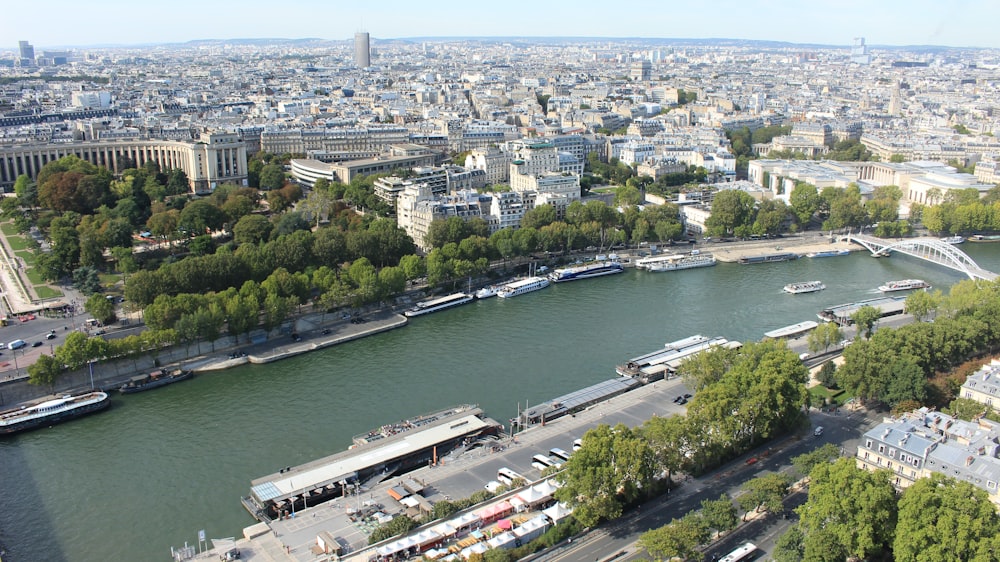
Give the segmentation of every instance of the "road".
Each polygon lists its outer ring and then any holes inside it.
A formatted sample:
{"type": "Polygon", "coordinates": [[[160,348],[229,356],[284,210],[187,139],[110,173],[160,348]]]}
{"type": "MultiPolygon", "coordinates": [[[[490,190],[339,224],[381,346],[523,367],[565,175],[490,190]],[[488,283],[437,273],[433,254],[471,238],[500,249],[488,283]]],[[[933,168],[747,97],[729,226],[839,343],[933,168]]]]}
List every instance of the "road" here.
{"type": "MultiPolygon", "coordinates": [[[[763,474],[779,471],[788,472],[792,470],[791,459],[829,442],[841,446],[844,453],[851,456],[856,449],[861,435],[882,420],[879,412],[831,413],[812,411],[809,416],[813,426],[824,426],[823,437],[814,437],[810,431],[804,430],[800,434],[770,444],[737,459],[712,473],[684,483],[668,495],[654,500],[614,521],[604,524],[569,543],[565,543],[529,559],[547,562],[589,560],[641,560],[651,558],[635,542],[643,532],[668,524],[672,520],[700,507],[701,500],[718,498],[723,493],[735,498],[744,483],[763,474]],[[759,460],[751,464],[746,463],[751,457],[759,460]]],[[[765,553],[770,554],[777,539],[795,520],[770,515],[743,525],[705,550],[706,560],[717,554],[721,557],[743,542],[752,541],[765,553]]],[[[805,501],[805,493],[799,493],[786,498],[786,509],[792,509],[805,501]]]]}

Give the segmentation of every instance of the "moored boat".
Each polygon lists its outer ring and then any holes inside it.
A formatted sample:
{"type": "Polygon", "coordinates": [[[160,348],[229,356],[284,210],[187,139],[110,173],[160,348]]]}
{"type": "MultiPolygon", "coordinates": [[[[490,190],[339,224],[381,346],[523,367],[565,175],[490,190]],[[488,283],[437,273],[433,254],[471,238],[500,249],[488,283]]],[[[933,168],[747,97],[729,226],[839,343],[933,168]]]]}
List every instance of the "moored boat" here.
{"type": "Polygon", "coordinates": [[[919,279],[904,279],[906,280],[889,281],[884,284],[879,286],[878,290],[884,293],[889,292],[904,291],[918,289],[925,289],[930,288],[930,285],[924,281],[919,279]]]}
{"type": "Polygon", "coordinates": [[[769,331],[764,333],[764,338],[774,339],[791,338],[798,337],[816,328],[819,324],[815,321],[809,320],[787,326],[769,331]]]}
{"type": "Polygon", "coordinates": [[[141,392],[192,378],[194,375],[193,371],[179,370],[168,373],[158,370],[151,373],[139,376],[133,377],[124,385],[119,389],[121,393],[126,394],[141,392]]]}
{"type": "Polygon", "coordinates": [[[548,275],[549,280],[558,283],[615,274],[625,272],[622,264],[616,261],[605,260],[586,263],[579,265],[556,269],[548,275]]]}
{"type": "Polygon", "coordinates": [[[957,236],[953,236],[940,238],[940,242],[941,241],[946,243],[955,245],[964,243],[966,240],[964,237],[955,235],[957,236]]]}
{"type": "Polygon", "coordinates": [[[715,257],[711,254],[694,253],[690,255],[675,256],[674,259],[652,263],[647,266],[647,270],[653,272],[662,272],[712,266],[716,265],[717,261],[715,257]]]}
{"type": "Polygon", "coordinates": [[[545,277],[540,277],[534,276],[513,281],[502,286],[497,292],[497,296],[501,298],[509,298],[542,289],[548,287],[550,283],[549,279],[545,277]]]}
{"type": "Polygon", "coordinates": [[[832,250],[816,252],[807,253],[806,256],[810,258],[816,258],[833,257],[849,255],[850,251],[846,249],[841,249],[839,250],[832,250]]]}
{"type": "Polygon", "coordinates": [[[976,234],[967,239],[972,242],[1000,242],[1000,235],[986,235],[976,234]]]}
{"type": "Polygon", "coordinates": [[[780,262],[798,259],[800,255],[793,253],[787,253],[769,254],[753,256],[747,256],[739,258],[739,264],[752,264],[765,263],[780,262]]]}
{"type": "Polygon", "coordinates": [[[102,391],[94,391],[76,395],[66,395],[37,404],[16,409],[0,412],[0,434],[11,434],[66,421],[105,409],[110,405],[109,395],[102,391]]]}
{"type": "Polygon", "coordinates": [[[817,280],[818,281],[812,281],[792,283],[785,285],[783,289],[786,292],[792,294],[797,294],[815,292],[823,290],[827,287],[822,282],[817,280]]]}
{"type": "Polygon", "coordinates": [[[462,292],[458,292],[450,295],[417,303],[415,307],[404,312],[404,316],[413,317],[422,315],[469,303],[473,300],[473,296],[462,292]]]}
{"type": "Polygon", "coordinates": [[[476,291],[475,296],[478,299],[484,299],[496,296],[499,287],[495,285],[491,285],[482,288],[476,291]]]}

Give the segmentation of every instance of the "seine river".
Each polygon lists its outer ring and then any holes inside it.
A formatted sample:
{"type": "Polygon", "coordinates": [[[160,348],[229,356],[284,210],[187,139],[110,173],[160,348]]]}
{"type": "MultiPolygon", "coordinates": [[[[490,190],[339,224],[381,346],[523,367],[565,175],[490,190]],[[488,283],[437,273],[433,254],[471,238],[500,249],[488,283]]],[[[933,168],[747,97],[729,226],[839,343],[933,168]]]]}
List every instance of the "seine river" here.
{"type": "MultiPolygon", "coordinates": [[[[240,536],[243,528],[254,522],[239,503],[254,478],[345,449],[354,435],[390,422],[458,403],[477,403],[497,421],[514,417],[519,403],[531,405],[613,377],[615,364],[694,333],[743,341],[756,340],[767,330],[810,319],[823,307],[877,296],[876,286],[889,279],[920,278],[943,290],[961,279],[958,273],[904,255],[879,260],[859,252],[852,256],[758,265],[719,264],[715,267],[668,273],[629,271],[622,275],[564,284],[510,300],[492,299],[412,320],[409,327],[265,366],[247,365],[147,393],[115,398],[111,411],[0,441],[0,542],[8,551],[3,560],[36,561],[170,560],[170,547],[196,543],[201,528],[209,538],[240,536]],[[820,279],[828,290],[804,295],[786,295],[780,290],[785,283],[820,279]]],[[[966,244],[960,247],[987,269],[1000,272],[1000,244],[966,244]]]]}

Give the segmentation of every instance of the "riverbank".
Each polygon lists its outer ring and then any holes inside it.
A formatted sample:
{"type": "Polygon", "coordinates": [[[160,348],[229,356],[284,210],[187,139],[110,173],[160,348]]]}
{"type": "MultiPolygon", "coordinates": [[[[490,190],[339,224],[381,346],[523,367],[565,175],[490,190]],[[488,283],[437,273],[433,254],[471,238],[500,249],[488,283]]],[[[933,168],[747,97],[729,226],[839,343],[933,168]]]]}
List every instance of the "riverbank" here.
{"type": "Polygon", "coordinates": [[[48,388],[30,384],[27,377],[0,382],[0,406],[7,408],[43,400],[68,393],[78,393],[95,387],[113,392],[134,376],[153,370],[190,370],[201,373],[226,369],[249,363],[266,364],[402,327],[407,324],[408,319],[390,309],[384,309],[360,316],[347,318],[333,314],[308,313],[291,322],[291,333],[299,338],[295,342],[291,335],[275,336],[256,343],[241,344],[232,337],[225,337],[215,342],[202,342],[189,346],[178,345],[162,350],[154,355],[108,362],[64,374],[54,387],[48,388]],[[204,347],[212,350],[203,352],[204,347]]]}
{"type": "Polygon", "coordinates": [[[325,323],[314,315],[301,318],[296,321],[297,335],[299,340],[289,344],[279,344],[277,339],[245,347],[234,357],[232,353],[225,355],[207,356],[181,364],[179,368],[200,372],[212,371],[225,369],[248,363],[257,364],[265,364],[362,338],[405,326],[409,322],[406,317],[390,311],[382,311],[363,317],[363,321],[348,321],[344,319],[334,323],[325,323]]]}

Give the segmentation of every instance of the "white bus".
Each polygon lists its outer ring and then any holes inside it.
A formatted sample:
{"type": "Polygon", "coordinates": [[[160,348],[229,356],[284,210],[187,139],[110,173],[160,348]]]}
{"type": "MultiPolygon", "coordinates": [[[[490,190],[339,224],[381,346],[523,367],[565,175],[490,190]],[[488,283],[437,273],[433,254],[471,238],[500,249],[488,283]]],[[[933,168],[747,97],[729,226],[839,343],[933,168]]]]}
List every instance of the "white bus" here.
{"type": "Polygon", "coordinates": [[[537,454],[532,457],[532,466],[540,471],[544,471],[545,469],[555,465],[556,464],[552,459],[545,455],[541,454],[537,454]]]}
{"type": "Polygon", "coordinates": [[[554,459],[558,461],[564,462],[568,461],[570,454],[560,448],[552,448],[549,452],[549,456],[554,459]]]}
{"type": "Polygon", "coordinates": [[[513,485],[515,481],[527,482],[527,480],[521,475],[506,467],[503,467],[498,470],[497,476],[497,480],[506,485],[509,486],[513,485]]]}
{"type": "Polygon", "coordinates": [[[750,542],[747,542],[720,559],[719,562],[739,562],[745,560],[753,554],[757,549],[756,545],[750,542]]]}

